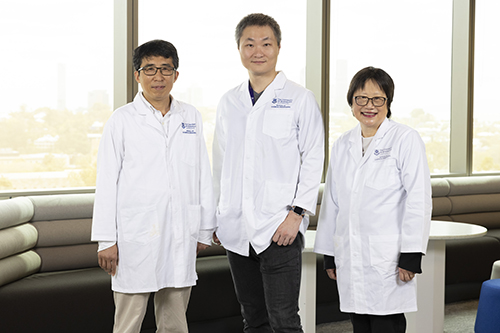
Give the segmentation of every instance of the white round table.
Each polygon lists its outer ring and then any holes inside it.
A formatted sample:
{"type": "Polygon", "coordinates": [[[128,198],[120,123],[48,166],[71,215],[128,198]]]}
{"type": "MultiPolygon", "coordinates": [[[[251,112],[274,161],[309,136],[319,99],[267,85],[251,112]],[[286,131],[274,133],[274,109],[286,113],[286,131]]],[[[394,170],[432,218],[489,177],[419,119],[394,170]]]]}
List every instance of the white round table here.
{"type": "Polygon", "coordinates": [[[316,253],[313,252],[316,232],[315,230],[307,230],[305,235],[304,250],[302,256],[302,266],[301,285],[299,299],[299,312],[304,333],[312,333],[316,332],[316,253]]]}
{"type": "Polygon", "coordinates": [[[417,292],[418,312],[406,313],[407,321],[407,333],[443,333],[444,329],[445,293],[445,246],[446,240],[457,239],[463,239],[480,237],[486,234],[487,229],[481,226],[472,224],[447,221],[437,221],[433,220],[431,223],[430,236],[427,251],[422,261],[422,274],[417,275],[417,292]]]}

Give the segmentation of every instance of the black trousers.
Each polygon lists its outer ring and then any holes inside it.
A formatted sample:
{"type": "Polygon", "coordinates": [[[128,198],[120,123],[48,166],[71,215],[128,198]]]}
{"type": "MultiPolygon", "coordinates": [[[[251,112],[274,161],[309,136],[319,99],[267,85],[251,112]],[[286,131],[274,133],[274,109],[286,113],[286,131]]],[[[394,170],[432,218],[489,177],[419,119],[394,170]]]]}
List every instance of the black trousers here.
{"type": "Polygon", "coordinates": [[[363,315],[350,313],[350,318],[353,325],[353,333],[406,333],[406,319],[403,313],[399,314],[381,316],[373,315],[363,315]]]}
{"type": "Polygon", "coordinates": [[[264,251],[258,255],[250,245],[250,256],[246,257],[229,251],[227,253],[236,293],[244,320],[244,333],[303,333],[300,320],[298,303],[301,277],[301,265],[303,237],[299,234],[291,246],[279,246],[274,242],[264,251]]]}

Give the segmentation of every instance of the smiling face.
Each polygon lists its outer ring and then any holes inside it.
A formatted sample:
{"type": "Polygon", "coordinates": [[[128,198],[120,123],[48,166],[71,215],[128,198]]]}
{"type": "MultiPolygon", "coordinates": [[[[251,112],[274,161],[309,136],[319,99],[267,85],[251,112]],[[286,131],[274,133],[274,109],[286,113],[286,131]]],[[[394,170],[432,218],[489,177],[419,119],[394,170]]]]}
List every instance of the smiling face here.
{"type": "Polygon", "coordinates": [[[358,89],[354,94],[352,102],[352,110],[353,114],[360,123],[363,137],[369,137],[374,136],[380,126],[387,116],[388,110],[386,101],[382,107],[375,107],[371,99],[366,106],[358,106],[355,101],[355,96],[362,96],[370,98],[379,97],[387,98],[385,93],[376,82],[372,80],[368,80],[362,89],[358,89]]]}
{"type": "MultiPolygon", "coordinates": [[[[151,103],[156,108],[160,110],[165,104],[169,105],[170,101],[170,93],[174,84],[178,77],[178,72],[174,70],[174,74],[170,76],[163,76],[159,69],[154,76],[148,76],[142,71],[134,73],[137,82],[140,83],[143,90],[143,94],[147,101],[151,103]]],[[[149,66],[160,67],[168,67],[175,68],[172,61],[172,58],[166,58],[159,56],[155,56],[142,59],[141,68],[149,66]]]]}
{"type": "Polygon", "coordinates": [[[275,70],[280,49],[273,31],[270,26],[249,26],[244,29],[239,42],[239,49],[241,60],[243,65],[248,71],[250,75],[260,76],[275,75],[276,71],[275,70]]]}

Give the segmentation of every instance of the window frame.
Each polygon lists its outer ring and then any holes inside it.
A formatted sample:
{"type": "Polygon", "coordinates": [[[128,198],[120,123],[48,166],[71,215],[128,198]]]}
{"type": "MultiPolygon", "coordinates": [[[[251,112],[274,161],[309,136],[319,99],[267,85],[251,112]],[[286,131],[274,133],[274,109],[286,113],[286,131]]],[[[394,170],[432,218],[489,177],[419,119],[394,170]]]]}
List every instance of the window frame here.
{"type": "MultiPolygon", "coordinates": [[[[472,159],[474,76],[474,54],[475,10],[476,0],[453,0],[452,55],[451,88],[450,149],[449,174],[432,174],[433,178],[445,177],[499,175],[500,172],[473,174],[472,159]]],[[[329,115],[329,100],[330,16],[331,0],[307,0],[306,63],[306,87],[314,93],[322,111],[325,127],[325,133],[328,133],[329,115]]],[[[138,43],[138,0],[114,1],[114,85],[113,110],[131,101],[138,90],[138,85],[134,78],[134,71],[132,61],[132,54],[138,43]]],[[[4,191],[0,192],[0,199],[31,195],[69,194],[82,193],[95,193],[95,187],[88,188],[73,188],[65,189],[4,191]]],[[[325,135],[325,156],[329,155],[329,137],[325,135]]],[[[324,164],[325,174],[329,162],[327,157],[324,164]]]]}

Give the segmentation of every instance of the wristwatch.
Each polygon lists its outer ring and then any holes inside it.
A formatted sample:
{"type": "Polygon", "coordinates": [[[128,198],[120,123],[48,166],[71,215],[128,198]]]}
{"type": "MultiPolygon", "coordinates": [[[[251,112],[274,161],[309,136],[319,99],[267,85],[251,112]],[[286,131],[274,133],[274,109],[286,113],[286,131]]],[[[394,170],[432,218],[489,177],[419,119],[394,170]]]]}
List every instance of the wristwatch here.
{"type": "Polygon", "coordinates": [[[292,206],[292,208],[293,212],[302,217],[306,216],[305,215],[306,210],[298,206],[292,206]]]}

